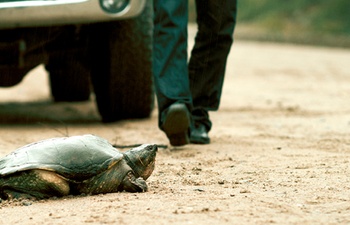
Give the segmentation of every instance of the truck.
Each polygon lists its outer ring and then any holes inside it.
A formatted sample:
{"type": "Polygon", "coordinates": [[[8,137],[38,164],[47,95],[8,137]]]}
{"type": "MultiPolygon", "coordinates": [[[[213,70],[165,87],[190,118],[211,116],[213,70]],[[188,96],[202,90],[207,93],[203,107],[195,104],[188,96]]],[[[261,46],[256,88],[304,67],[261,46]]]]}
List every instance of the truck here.
{"type": "Polygon", "coordinates": [[[52,99],[56,102],[65,102],[86,101],[94,98],[103,123],[133,118],[145,118],[149,117],[154,107],[154,94],[152,68],[153,24],[153,0],[0,0],[0,87],[10,87],[19,83],[28,72],[39,65],[43,65],[48,73],[52,99]]]}

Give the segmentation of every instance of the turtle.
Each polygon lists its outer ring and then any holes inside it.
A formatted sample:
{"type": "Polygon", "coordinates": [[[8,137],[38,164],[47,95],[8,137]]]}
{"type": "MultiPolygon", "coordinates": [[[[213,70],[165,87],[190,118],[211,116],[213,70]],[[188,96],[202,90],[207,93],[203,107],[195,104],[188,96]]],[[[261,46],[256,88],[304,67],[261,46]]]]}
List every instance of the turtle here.
{"type": "Polygon", "coordinates": [[[76,136],[52,138],[29,144],[18,149],[0,159],[0,199],[28,198],[35,199],[41,199],[53,197],[60,197],[68,195],[80,195],[82,194],[91,195],[125,191],[128,192],[144,192],[149,189],[145,181],[153,172],[155,165],[155,159],[157,151],[157,145],[153,144],[145,144],[132,148],[128,151],[122,152],[117,149],[105,139],[90,134],[76,136]]]}

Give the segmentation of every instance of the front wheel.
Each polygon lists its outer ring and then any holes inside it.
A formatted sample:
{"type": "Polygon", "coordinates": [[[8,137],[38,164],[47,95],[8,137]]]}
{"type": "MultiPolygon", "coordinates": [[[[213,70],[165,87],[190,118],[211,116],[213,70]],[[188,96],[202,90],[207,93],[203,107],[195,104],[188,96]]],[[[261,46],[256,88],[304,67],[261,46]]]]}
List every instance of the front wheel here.
{"type": "Polygon", "coordinates": [[[97,24],[92,26],[90,32],[89,55],[91,67],[91,76],[98,108],[101,116],[104,122],[110,122],[123,119],[132,118],[145,118],[150,116],[154,106],[154,98],[152,66],[152,55],[153,11],[152,1],[147,1],[146,7],[141,15],[136,18],[128,20],[97,24]]]}

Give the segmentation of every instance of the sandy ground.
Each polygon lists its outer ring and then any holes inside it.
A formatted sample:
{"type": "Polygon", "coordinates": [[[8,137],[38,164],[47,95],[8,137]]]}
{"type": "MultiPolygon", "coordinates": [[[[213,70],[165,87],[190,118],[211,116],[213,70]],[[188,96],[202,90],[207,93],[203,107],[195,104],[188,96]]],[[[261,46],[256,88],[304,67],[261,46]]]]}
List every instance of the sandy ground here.
{"type": "MultiPolygon", "coordinates": [[[[156,169],[148,181],[150,192],[136,194],[128,193],[115,193],[95,196],[73,197],[37,201],[1,202],[0,207],[0,224],[173,224],[350,224],[350,175],[349,171],[350,137],[350,87],[350,50],[249,42],[237,40],[231,51],[220,110],[211,114],[214,126],[210,134],[213,142],[209,145],[189,145],[179,148],[160,149],[157,158],[156,169]]],[[[111,143],[122,144],[151,143],[168,144],[166,137],[157,127],[157,114],[156,109],[150,119],[125,121],[109,124],[101,124],[93,102],[51,104],[46,75],[42,67],[37,67],[19,86],[0,90],[0,156],[4,156],[20,146],[47,138],[92,133],[108,139],[111,143]]]]}

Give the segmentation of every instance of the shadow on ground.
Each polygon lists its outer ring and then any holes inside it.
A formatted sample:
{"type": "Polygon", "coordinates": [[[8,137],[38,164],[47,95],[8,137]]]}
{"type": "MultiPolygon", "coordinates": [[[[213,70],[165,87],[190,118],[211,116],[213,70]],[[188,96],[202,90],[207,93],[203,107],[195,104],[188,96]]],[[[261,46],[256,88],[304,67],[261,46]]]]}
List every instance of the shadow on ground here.
{"type": "Polygon", "coordinates": [[[8,102],[0,103],[0,125],[3,124],[9,125],[10,124],[38,124],[42,123],[63,124],[67,123],[74,124],[100,123],[101,121],[100,117],[95,107],[94,103],[90,101],[86,102],[81,102],[69,103],[65,102],[59,103],[54,103],[50,101],[30,101],[28,102],[8,102]]]}

